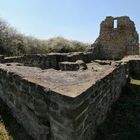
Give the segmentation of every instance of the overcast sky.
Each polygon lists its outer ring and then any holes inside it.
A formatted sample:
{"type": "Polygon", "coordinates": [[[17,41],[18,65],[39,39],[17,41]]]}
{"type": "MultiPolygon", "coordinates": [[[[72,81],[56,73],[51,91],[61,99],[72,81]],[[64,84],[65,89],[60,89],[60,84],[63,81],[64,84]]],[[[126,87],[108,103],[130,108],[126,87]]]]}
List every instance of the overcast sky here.
{"type": "Polygon", "coordinates": [[[100,22],[107,16],[122,16],[126,15],[130,17],[135,23],[137,28],[137,31],[140,32],[140,0],[0,0],[0,17],[6,20],[9,24],[13,26],[19,31],[27,35],[31,35],[41,39],[47,39],[51,37],[62,36],[68,39],[78,40],[80,41],[92,43],[98,37],[99,33],[100,22]]]}

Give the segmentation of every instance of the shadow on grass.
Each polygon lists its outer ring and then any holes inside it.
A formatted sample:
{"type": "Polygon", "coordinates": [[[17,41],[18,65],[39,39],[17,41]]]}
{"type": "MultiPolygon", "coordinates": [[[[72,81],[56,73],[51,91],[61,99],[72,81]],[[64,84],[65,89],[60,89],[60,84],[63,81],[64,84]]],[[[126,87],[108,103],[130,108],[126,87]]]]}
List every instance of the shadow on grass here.
{"type": "MultiPolygon", "coordinates": [[[[0,100],[0,118],[1,116],[0,121],[2,124],[3,125],[4,125],[7,132],[7,134],[9,138],[9,140],[33,140],[26,132],[24,128],[19,124],[17,122],[15,118],[12,117],[14,116],[12,116],[10,111],[6,105],[5,105],[1,99],[0,100]]],[[[5,138],[1,139],[4,140],[4,139],[5,138]]]]}
{"type": "Polygon", "coordinates": [[[140,74],[132,74],[131,77],[136,80],[140,80],[140,74]]]}
{"type": "Polygon", "coordinates": [[[134,85],[129,83],[126,87],[118,101],[112,105],[111,111],[108,113],[107,118],[104,122],[104,123],[99,126],[97,130],[96,140],[140,140],[140,85],[134,85]]]}

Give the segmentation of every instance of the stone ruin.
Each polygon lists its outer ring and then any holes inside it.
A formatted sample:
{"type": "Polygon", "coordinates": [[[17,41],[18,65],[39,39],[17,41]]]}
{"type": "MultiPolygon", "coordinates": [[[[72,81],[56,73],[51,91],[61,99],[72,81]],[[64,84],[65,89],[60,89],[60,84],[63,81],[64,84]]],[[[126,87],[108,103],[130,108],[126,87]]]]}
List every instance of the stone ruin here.
{"type": "Polygon", "coordinates": [[[135,29],[134,24],[128,17],[122,17],[116,18],[118,21],[118,27],[114,30],[113,25],[114,18],[108,16],[101,24],[101,28],[100,35],[93,45],[93,51],[84,53],[79,52],[75,53],[53,53],[45,55],[27,55],[15,57],[8,57],[0,56],[0,97],[7,105],[10,109],[13,115],[22,126],[26,129],[28,134],[35,140],[94,140],[97,128],[104,120],[113,102],[114,102],[119,98],[123,88],[126,85],[128,77],[133,73],[140,74],[140,56],[136,55],[125,57],[125,55],[138,54],[138,35],[135,29]],[[96,60],[98,59],[111,59],[113,60],[96,60]],[[122,59],[117,62],[112,59],[122,59]]]}
{"type": "Polygon", "coordinates": [[[139,39],[138,34],[136,30],[134,22],[130,20],[130,18],[126,16],[118,17],[114,18],[110,16],[108,16],[100,25],[100,34],[98,38],[96,39],[95,43],[92,44],[93,50],[95,52],[97,59],[111,59],[115,60],[117,59],[121,59],[125,56],[130,55],[135,55],[139,54],[139,39]]]}

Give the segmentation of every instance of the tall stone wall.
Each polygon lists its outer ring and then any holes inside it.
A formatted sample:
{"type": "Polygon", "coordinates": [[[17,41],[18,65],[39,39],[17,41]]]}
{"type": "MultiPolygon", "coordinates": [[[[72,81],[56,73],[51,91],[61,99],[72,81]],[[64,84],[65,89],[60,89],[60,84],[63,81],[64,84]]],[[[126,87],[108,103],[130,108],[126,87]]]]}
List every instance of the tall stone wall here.
{"type": "Polygon", "coordinates": [[[97,55],[96,56],[97,59],[122,59],[124,56],[129,55],[134,55],[139,54],[139,39],[138,34],[136,30],[134,22],[130,20],[130,18],[126,16],[118,17],[114,18],[110,16],[111,17],[106,17],[106,19],[101,23],[100,28],[100,34],[96,41],[92,44],[93,50],[94,53],[95,51],[97,55]],[[116,20],[117,27],[114,27],[115,23],[116,20]]]}

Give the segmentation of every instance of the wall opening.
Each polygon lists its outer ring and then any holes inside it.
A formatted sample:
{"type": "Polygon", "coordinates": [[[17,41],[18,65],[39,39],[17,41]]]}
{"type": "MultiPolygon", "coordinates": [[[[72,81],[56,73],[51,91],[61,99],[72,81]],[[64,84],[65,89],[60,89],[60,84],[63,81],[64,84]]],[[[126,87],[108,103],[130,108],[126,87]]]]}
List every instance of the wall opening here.
{"type": "Polygon", "coordinates": [[[118,20],[116,18],[114,21],[114,29],[117,28],[118,22],[118,20]]]}

